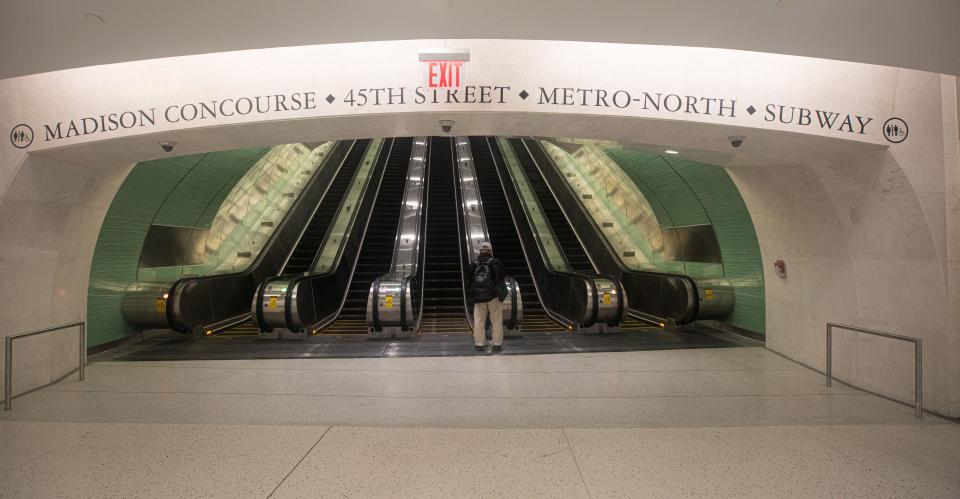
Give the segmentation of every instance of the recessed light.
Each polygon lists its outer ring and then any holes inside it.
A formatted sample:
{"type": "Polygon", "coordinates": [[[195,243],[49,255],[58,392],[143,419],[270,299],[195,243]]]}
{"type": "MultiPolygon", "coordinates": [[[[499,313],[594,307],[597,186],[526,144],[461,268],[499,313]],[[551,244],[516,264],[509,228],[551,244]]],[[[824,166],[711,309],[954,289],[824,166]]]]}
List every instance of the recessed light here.
{"type": "Polygon", "coordinates": [[[675,150],[668,149],[664,151],[667,154],[671,154],[675,155],[680,153],[679,152],[675,150]]]}

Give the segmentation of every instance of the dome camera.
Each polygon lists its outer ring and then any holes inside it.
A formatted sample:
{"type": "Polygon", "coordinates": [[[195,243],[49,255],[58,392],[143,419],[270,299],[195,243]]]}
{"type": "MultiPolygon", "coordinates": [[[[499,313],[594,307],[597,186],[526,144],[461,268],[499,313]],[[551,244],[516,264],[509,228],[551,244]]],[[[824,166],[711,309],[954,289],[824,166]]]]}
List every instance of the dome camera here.
{"type": "Polygon", "coordinates": [[[454,124],[455,124],[455,121],[451,120],[440,120],[439,123],[441,130],[445,133],[450,133],[454,124]]]}
{"type": "Polygon", "coordinates": [[[159,144],[163,150],[163,151],[168,153],[173,151],[177,143],[176,142],[168,141],[160,141],[159,144]]]}
{"type": "Polygon", "coordinates": [[[745,137],[740,135],[733,135],[728,137],[728,139],[730,143],[734,148],[738,148],[741,146],[745,139],[745,137]]]}

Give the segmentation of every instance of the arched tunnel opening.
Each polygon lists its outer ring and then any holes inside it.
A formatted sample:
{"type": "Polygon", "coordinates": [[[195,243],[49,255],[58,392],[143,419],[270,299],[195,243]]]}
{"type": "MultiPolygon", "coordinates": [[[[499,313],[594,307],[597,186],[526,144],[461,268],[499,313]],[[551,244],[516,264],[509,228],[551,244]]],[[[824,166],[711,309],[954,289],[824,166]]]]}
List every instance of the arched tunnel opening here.
{"type": "Polygon", "coordinates": [[[106,213],[91,263],[88,300],[89,346],[106,350],[144,332],[151,338],[171,340],[130,357],[148,359],[211,355],[215,358],[305,355],[323,344],[322,357],[384,353],[382,339],[393,339],[392,354],[466,354],[475,325],[471,267],[483,242],[491,243],[504,271],[502,305],[508,353],[525,353],[710,347],[740,344],[730,333],[764,339],[763,266],[755,230],[739,190],[722,167],[686,158],[676,150],[663,151],[606,140],[520,136],[462,136],[450,135],[307,142],[178,156],[137,163],[122,182],[106,213]],[[295,338],[279,349],[267,342],[295,338]]]}

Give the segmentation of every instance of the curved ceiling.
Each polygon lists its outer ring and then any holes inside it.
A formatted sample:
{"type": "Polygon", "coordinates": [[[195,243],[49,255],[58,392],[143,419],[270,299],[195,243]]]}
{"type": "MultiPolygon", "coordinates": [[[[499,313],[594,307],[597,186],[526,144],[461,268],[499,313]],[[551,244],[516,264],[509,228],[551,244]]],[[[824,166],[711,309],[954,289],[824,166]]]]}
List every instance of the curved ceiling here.
{"type": "Polygon", "coordinates": [[[153,58],[248,49],[343,42],[430,38],[500,38],[590,41],[711,47],[798,55],[911,68],[949,74],[960,74],[960,0],[657,0],[470,0],[354,0],[348,1],[266,0],[44,0],[26,1],[2,0],[0,7],[0,79],[62,69],[153,58]]]}

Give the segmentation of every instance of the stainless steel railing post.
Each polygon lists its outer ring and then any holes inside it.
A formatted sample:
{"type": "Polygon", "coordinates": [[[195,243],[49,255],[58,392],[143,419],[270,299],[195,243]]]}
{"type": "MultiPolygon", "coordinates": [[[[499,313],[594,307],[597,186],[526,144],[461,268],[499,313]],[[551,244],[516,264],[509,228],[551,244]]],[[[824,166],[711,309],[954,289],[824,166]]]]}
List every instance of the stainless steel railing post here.
{"type": "Polygon", "coordinates": [[[916,418],[922,418],[922,339],[918,338],[862,328],[858,327],[828,322],[826,326],[826,386],[830,387],[832,383],[832,330],[834,327],[851,331],[915,343],[915,398],[914,405],[916,418]]]}
{"type": "Polygon", "coordinates": [[[922,418],[922,340],[918,338],[915,344],[915,417],[922,418]]]}
{"type": "Polygon", "coordinates": [[[4,410],[9,411],[12,406],[12,345],[13,337],[5,337],[5,355],[4,388],[4,410]]]}
{"type": "Polygon", "coordinates": [[[80,323],[79,328],[79,381],[83,381],[85,378],[85,365],[87,360],[86,337],[86,327],[85,323],[80,323]]]}
{"type": "Polygon", "coordinates": [[[832,325],[828,323],[826,327],[826,387],[832,387],[832,325]]]}
{"type": "MultiPolygon", "coordinates": [[[[87,358],[86,349],[86,323],[82,321],[29,332],[9,336],[5,338],[4,392],[4,411],[11,411],[13,394],[12,387],[13,340],[68,328],[79,326],[79,365],[78,369],[79,381],[85,380],[85,366],[87,358]]],[[[48,383],[46,386],[53,383],[48,383]]]]}

